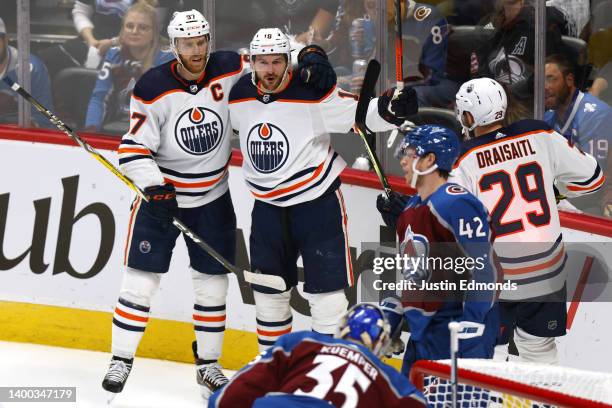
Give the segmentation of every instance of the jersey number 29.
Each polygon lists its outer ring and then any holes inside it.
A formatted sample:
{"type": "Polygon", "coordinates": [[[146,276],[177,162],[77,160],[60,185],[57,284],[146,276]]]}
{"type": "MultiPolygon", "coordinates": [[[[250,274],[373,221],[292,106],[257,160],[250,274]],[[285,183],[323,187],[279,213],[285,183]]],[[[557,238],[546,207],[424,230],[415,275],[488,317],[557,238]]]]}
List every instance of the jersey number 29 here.
{"type": "Polygon", "coordinates": [[[495,184],[500,184],[502,192],[501,196],[491,211],[491,223],[497,237],[520,232],[524,230],[524,225],[522,219],[518,219],[511,221],[502,222],[502,218],[511,206],[517,192],[522,196],[523,200],[529,203],[538,201],[541,209],[541,212],[533,211],[526,212],[526,216],[529,223],[536,227],[547,225],[550,221],[550,210],[545,190],[543,174],[540,165],[536,162],[531,162],[517,167],[514,176],[502,170],[486,174],[479,180],[479,187],[481,192],[490,191],[495,184]],[[534,183],[534,187],[530,187],[528,177],[533,177],[534,183]]]}

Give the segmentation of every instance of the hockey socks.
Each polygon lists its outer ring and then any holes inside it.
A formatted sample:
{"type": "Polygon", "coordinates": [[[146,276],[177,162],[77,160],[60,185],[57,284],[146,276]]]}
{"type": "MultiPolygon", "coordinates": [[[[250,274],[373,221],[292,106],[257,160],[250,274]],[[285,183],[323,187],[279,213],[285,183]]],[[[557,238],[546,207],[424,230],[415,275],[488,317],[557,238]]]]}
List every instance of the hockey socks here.
{"type": "Polygon", "coordinates": [[[120,297],[117,303],[113,317],[112,334],[112,355],[125,358],[133,358],[139,343],[145,330],[149,317],[149,307],[130,302],[120,297]]]}
{"type": "Polygon", "coordinates": [[[202,364],[207,364],[216,362],[219,358],[221,353],[226,319],[226,305],[212,306],[203,306],[198,304],[194,304],[193,319],[195,333],[198,346],[196,358],[200,359],[202,364]]]}

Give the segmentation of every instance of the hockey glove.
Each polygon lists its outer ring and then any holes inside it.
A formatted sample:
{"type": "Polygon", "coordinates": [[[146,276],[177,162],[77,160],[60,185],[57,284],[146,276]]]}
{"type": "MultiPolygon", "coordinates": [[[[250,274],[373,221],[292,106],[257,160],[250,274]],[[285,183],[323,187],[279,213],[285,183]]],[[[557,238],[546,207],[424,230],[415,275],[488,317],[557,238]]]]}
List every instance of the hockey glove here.
{"type": "Polygon", "coordinates": [[[409,197],[395,192],[391,192],[389,200],[383,193],[377,196],[376,206],[387,226],[395,229],[399,215],[404,211],[406,203],[409,197]]]}
{"type": "Polygon", "coordinates": [[[319,45],[311,44],[302,49],[298,55],[298,66],[297,70],[299,77],[303,83],[311,86],[319,90],[329,90],[337,83],[337,77],[335,71],[331,65],[325,52],[319,45]]]}
{"type": "Polygon", "coordinates": [[[418,102],[417,95],[414,89],[410,87],[407,87],[396,93],[395,88],[391,88],[384,92],[378,99],[378,111],[380,116],[386,121],[399,127],[408,117],[417,113],[418,113],[418,102]]]}
{"type": "Polygon", "coordinates": [[[165,226],[169,226],[173,218],[178,213],[178,205],[176,197],[175,187],[171,184],[167,184],[163,185],[146,187],[144,191],[148,201],[142,204],[150,216],[161,223],[165,226]]]}

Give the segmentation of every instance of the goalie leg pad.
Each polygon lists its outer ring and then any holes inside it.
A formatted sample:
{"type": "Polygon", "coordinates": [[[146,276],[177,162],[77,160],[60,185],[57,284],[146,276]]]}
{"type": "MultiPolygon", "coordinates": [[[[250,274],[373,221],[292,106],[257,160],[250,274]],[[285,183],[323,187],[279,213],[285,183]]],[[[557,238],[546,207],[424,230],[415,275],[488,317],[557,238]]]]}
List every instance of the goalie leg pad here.
{"type": "Polygon", "coordinates": [[[226,299],[228,288],[228,278],[227,274],[217,274],[213,275],[199,272],[190,267],[193,283],[195,303],[194,302],[193,320],[195,333],[197,344],[197,356],[201,361],[202,364],[206,364],[216,362],[221,355],[226,318],[226,299]]]}
{"type": "Polygon", "coordinates": [[[118,301],[113,315],[112,336],[112,345],[111,350],[113,355],[124,358],[133,358],[148,322],[151,300],[158,288],[161,278],[161,274],[142,271],[128,267],[124,275],[118,301]]]}
{"type": "Polygon", "coordinates": [[[333,291],[335,292],[309,294],[309,301],[312,319],[312,329],[317,332],[331,335],[335,334],[341,318],[347,311],[348,303],[344,290],[333,291]]]}
{"type": "Polygon", "coordinates": [[[514,335],[514,340],[519,353],[519,361],[532,362],[547,364],[557,365],[558,363],[557,349],[554,337],[541,337],[532,335],[523,330],[519,327],[516,327],[514,335]]]}
{"type": "Polygon", "coordinates": [[[291,332],[292,326],[292,316],[290,304],[291,291],[290,290],[280,293],[270,294],[253,291],[254,295],[256,307],[256,314],[257,332],[260,353],[264,351],[274,344],[277,339],[284,334],[291,332]]]}

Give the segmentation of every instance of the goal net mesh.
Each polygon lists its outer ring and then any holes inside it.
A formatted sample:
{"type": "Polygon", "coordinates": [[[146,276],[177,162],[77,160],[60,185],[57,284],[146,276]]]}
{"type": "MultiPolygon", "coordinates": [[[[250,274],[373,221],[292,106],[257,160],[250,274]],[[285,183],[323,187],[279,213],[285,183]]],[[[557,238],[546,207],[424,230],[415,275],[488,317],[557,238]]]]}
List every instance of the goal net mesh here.
{"type": "MultiPolygon", "coordinates": [[[[586,371],[563,367],[537,364],[474,359],[460,359],[458,365],[458,407],[474,408],[479,407],[513,407],[520,408],[543,407],[612,407],[612,374],[586,371]]],[[[411,379],[424,393],[431,407],[446,408],[452,406],[452,390],[450,380],[450,360],[440,361],[418,361],[411,370],[411,379]]]]}

